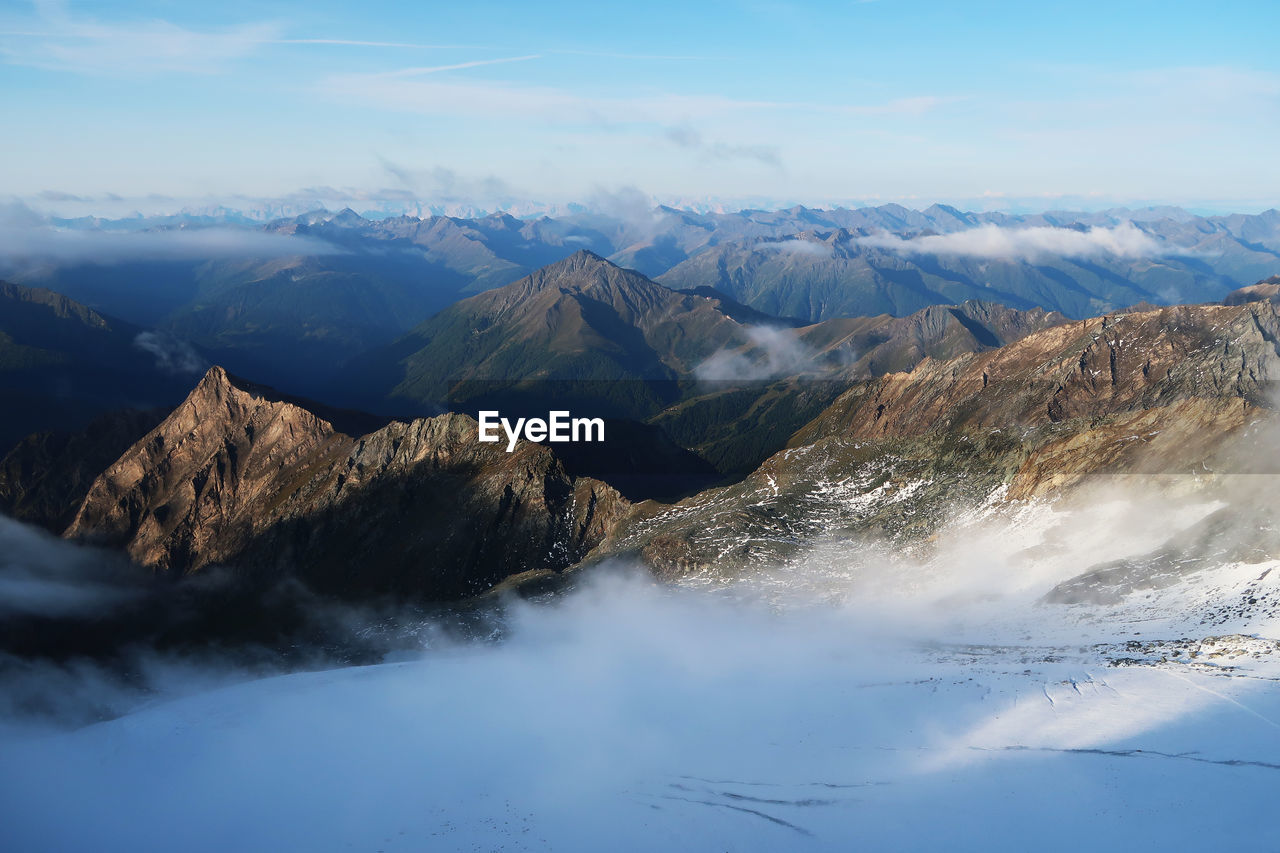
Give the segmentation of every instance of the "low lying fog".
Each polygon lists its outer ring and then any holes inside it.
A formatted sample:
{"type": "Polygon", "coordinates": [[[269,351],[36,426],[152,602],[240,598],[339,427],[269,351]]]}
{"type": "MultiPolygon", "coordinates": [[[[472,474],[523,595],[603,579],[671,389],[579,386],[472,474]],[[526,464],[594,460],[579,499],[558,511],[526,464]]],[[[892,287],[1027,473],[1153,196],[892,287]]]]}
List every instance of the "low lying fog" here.
{"type": "Polygon", "coordinates": [[[0,204],[0,270],[12,272],[34,262],[109,264],[143,261],[267,258],[339,254],[346,251],[325,241],[310,236],[266,232],[257,228],[225,226],[127,231],[58,228],[42,216],[21,204],[0,204]]]}
{"type": "MultiPolygon", "coordinates": [[[[416,654],[393,653],[388,663],[258,677],[212,655],[199,663],[139,654],[147,692],[133,694],[131,714],[74,730],[34,729],[31,713],[10,722],[0,748],[0,839],[8,849],[192,850],[653,849],[1016,849],[1090,846],[1179,848],[1191,837],[1256,848],[1280,842],[1275,825],[1263,825],[1280,766],[1280,697],[1268,682],[1202,666],[1115,661],[1143,656],[1142,643],[1229,634],[1242,626],[1197,627],[1198,609],[1239,595],[1267,568],[1229,564],[1138,593],[1117,607],[1044,604],[1045,592],[1098,562],[1146,553],[1224,506],[1224,494],[1190,494],[1177,483],[1150,478],[1101,484],[1075,506],[1028,504],[970,512],[918,555],[884,555],[829,537],[797,562],[746,578],[696,577],[666,586],[621,563],[588,572],[566,595],[496,604],[489,639],[449,640],[450,632],[424,627],[416,654]]],[[[84,597],[61,597],[58,578],[83,570],[87,552],[22,530],[9,521],[0,531],[19,547],[3,565],[3,579],[54,577],[12,598],[26,608],[84,607],[84,597]]],[[[75,664],[8,669],[33,696],[32,681],[120,713],[127,691],[97,668],[75,664]]],[[[352,614],[352,636],[386,633],[387,614],[352,614]]],[[[1255,500],[1271,493],[1270,478],[1242,478],[1237,494],[1255,500]]],[[[1275,637],[1274,616],[1242,627],[1275,637]]],[[[1271,666],[1242,652],[1241,666],[1271,666]]]]}

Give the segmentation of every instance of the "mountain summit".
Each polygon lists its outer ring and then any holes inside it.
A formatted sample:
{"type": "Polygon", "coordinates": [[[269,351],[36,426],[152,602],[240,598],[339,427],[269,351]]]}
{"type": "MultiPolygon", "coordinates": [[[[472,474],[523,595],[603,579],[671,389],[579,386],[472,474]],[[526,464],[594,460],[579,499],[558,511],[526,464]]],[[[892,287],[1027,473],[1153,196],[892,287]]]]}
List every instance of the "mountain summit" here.
{"type": "Polygon", "coordinates": [[[618,266],[588,250],[580,250],[567,258],[544,267],[510,285],[466,301],[484,307],[489,313],[501,316],[512,310],[526,310],[528,301],[574,297],[590,299],[610,306],[624,322],[633,323],[670,299],[674,292],[636,272],[618,266]]]}
{"type": "Polygon", "coordinates": [[[628,380],[671,381],[690,376],[697,365],[722,348],[748,344],[746,326],[728,314],[735,308],[714,296],[676,292],[632,271],[615,265],[585,249],[507,286],[466,299],[440,312],[391,347],[366,360],[362,366],[392,396],[420,405],[445,402],[458,382],[512,383],[552,381],[573,383],[628,380]]]}
{"type": "Polygon", "coordinates": [[[358,438],[337,431],[331,423],[269,388],[241,380],[213,366],[179,407],[110,466],[93,482],[65,536],[121,548],[135,561],[159,573],[190,574],[215,563],[229,566],[254,583],[295,574],[315,589],[338,594],[387,593],[444,599],[482,592],[511,574],[564,569],[592,548],[627,503],[610,487],[592,479],[570,477],[549,447],[521,441],[513,453],[476,441],[477,422],[460,413],[391,424],[358,438]]]}

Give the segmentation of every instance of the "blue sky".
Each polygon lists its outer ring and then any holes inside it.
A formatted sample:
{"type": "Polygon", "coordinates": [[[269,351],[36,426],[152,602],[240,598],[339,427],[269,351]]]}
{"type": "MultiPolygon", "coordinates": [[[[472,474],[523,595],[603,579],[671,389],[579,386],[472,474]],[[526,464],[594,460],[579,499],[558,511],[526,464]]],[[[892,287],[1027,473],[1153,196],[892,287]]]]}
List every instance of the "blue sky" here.
{"type": "Polygon", "coordinates": [[[734,2],[615,4],[596,2],[241,2],[0,2],[0,108],[8,120],[0,141],[0,192],[54,204],[61,193],[97,199],[278,197],[321,186],[375,198],[390,193],[491,202],[504,199],[583,200],[633,188],[663,200],[714,198],[805,202],[952,201],[972,206],[1149,203],[1252,210],[1280,204],[1280,60],[1272,42],[1280,27],[1280,2],[932,2],[921,0],[828,3],[734,2]]]}

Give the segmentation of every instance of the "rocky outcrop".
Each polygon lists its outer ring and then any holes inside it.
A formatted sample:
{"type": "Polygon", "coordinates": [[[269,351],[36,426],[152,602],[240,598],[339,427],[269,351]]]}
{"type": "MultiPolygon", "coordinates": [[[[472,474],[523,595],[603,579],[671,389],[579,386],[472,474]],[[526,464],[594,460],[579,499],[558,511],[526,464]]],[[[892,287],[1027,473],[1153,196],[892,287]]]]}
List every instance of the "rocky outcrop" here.
{"type": "Polygon", "coordinates": [[[1174,473],[1240,464],[1222,456],[1230,438],[1271,411],[1271,381],[1280,375],[1280,308],[1266,301],[1232,306],[1186,306],[1115,315],[1049,328],[1000,349],[941,361],[927,360],[915,369],[852,386],[742,483],[696,496],[669,508],[642,503],[593,556],[635,555],[661,573],[732,572],[753,564],[778,565],[824,542],[883,540],[891,551],[921,543],[958,512],[975,509],[992,498],[1021,499],[1062,493],[1099,474],[1174,473]]]}
{"type": "Polygon", "coordinates": [[[1000,349],[941,362],[927,360],[910,373],[891,374],[872,384],[852,388],[793,438],[793,446],[833,434],[864,438],[917,435],[943,428],[1037,428],[1082,418],[1093,419],[1165,406],[1183,399],[1237,399],[1254,406],[1266,403],[1271,379],[1280,375],[1276,341],[1280,331],[1280,316],[1270,303],[1254,303],[1238,306],[1179,306],[1138,313],[1111,315],[1048,329],[1000,349]]]}
{"type": "Polygon", "coordinates": [[[1103,317],[1049,329],[998,350],[942,362],[927,361],[911,373],[891,375],[868,385],[853,388],[791,439],[794,447],[831,434],[854,439],[881,439],[923,435],[941,430],[1010,430],[1018,432],[1028,457],[1013,482],[1009,497],[1028,497],[1075,483],[1089,473],[1104,470],[1176,470],[1212,453],[1222,436],[1242,426],[1271,404],[1273,378],[1280,377],[1280,314],[1272,303],[1251,303],[1234,306],[1182,306],[1103,317]]]}
{"type": "Polygon", "coordinates": [[[798,330],[797,335],[801,344],[819,353],[827,362],[841,365],[843,377],[861,379],[880,376],[891,372],[909,370],[925,359],[945,360],[1004,346],[1036,332],[1069,322],[1065,315],[1041,309],[1019,310],[988,302],[968,301],[961,304],[931,306],[904,317],[880,316],[832,319],[798,330]]]}
{"type": "Polygon", "coordinates": [[[892,441],[853,442],[835,436],[777,453],[740,483],[709,490],[670,506],[646,502],[637,505],[589,558],[591,564],[609,559],[637,560],[661,578],[708,574],[724,576],[783,566],[817,550],[841,551],[850,540],[859,542],[858,554],[904,554],[925,541],[960,510],[981,505],[1016,473],[1021,456],[1019,444],[1003,434],[965,435],[946,434],[892,441]]]}
{"type": "Polygon", "coordinates": [[[399,594],[448,599],[482,591],[508,575],[535,570],[559,570],[571,564],[596,545],[628,504],[612,488],[593,480],[569,478],[548,447],[522,442],[513,453],[477,441],[474,420],[454,414],[390,425],[357,439],[335,430],[330,423],[270,390],[235,378],[216,366],[208,372],[185,402],[96,479],[65,535],[122,548],[136,561],[159,572],[184,574],[222,563],[251,578],[296,575],[319,590],[348,594],[399,594]]]}
{"type": "Polygon", "coordinates": [[[751,345],[731,353],[722,365],[735,366],[749,375],[754,368],[769,377],[768,366],[781,364],[804,375],[754,382],[698,382],[695,396],[671,407],[652,418],[685,446],[691,448],[733,479],[740,479],[785,445],[792,434],[820,413],[854,382],[912,368],[925,359],[945,360],[1002,346],[1036,332],[1068,322],[1064,315],[1039,309],[1022,311],[991,303],[971,301],[958,305],[931,306],[906,317],[878,316],[834,319],[776,334],[759,336],[751,345]]]}

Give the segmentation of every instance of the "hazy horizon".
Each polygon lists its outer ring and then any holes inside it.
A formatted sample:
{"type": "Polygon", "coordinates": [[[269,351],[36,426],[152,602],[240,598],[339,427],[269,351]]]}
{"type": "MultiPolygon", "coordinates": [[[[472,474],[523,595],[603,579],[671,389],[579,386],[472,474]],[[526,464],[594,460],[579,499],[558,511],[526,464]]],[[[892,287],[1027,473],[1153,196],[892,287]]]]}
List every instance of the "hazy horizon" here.
{"type": "Polygon", "coordinates": [[[566,1],[514,9],[479,3],[443,10],[388,0],[364,4],[357,13],[338,3],[227,3],[199,7],[141,0],[106,5],[40,0],[0,10],[0,105],[23,131],[1,142],[0,185],[12,196],[49,207],[83,199],[104,206],[118,197],[141,209],[175,199],[276,199],[321,194],[506,209],[531,202],[561,204],[630,189],[664,202],[752,207],[900,201],[911,208],[939,201],[976,210],[1167,204],[1214,212],[1264,210],[1280,201],[1280,181],[1270,163],[1280,121],[1280,65],[1270,44],[1280,6],[1244,1],[1204,15],[1191,6],[1084,3],[1061,9],[993,1],[964,7],[929,2],[787,3],[730,2],[624,10],[566,1]]]}
{"type": "Polygon", "coordinates": [[[1179,211],[1196,216],[1255,215],[1280,208],[1280,201],[1249,204],[1200,204],[1147,200],[1125,203],[1114,200],[1067,197],[1049,199],[979,199],[957,200],[945,199],[787,200],[760,198],[686,198],[653,196],[632,188],[559,202],[519,199],[485,206],[460,200],[373,193],[344,193],[300,191],[279,197],[206,197],[202,198],[82,196],[65,193],[43,193],[32,197],[10,196],[6,204],[11,214],[0,215],[0,219],[13,220],[18,213],[53,220],[95,218],[109,221],[233,215],[258,223],[310,213],[338,214],[347,209],[370,220],[407,216],[425,217],[443,215],[467,218],[505,214],[520,219],[564,216],[579,212],[617,214],[619,207],[655,209],[664,207],[700,214],[733,214],[753,211],[778,212],[801,207],[812,211],[861,210],[897,205],[919,213],[937,205],[973,214],[1000,213],[1012,216],[1179,211]]]}

